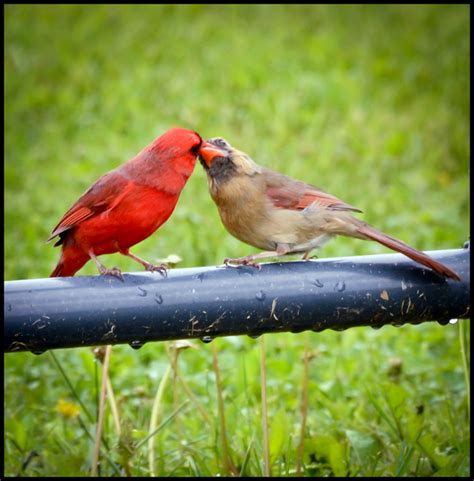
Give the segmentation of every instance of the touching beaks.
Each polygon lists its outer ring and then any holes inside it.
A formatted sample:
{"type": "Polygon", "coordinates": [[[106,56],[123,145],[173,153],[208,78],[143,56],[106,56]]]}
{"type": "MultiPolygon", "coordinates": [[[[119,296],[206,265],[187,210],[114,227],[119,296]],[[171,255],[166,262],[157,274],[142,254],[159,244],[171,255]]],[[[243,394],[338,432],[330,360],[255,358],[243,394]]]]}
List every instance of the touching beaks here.
{"type": "Polygon", "coordinates": [[[197,154],[204,160],[209,168],[212,162],[215,157],[226,157],[226,152],[211,144],[205,141],[201,145],[201,146],[197,154]]]}

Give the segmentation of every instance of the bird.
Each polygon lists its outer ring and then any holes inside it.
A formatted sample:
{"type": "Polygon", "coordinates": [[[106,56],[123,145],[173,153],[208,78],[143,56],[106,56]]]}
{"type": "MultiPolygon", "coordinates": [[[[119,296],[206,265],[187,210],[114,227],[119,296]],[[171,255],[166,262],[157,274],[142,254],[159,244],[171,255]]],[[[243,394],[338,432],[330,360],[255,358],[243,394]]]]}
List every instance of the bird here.
{"type": "Polygon", "coordinates": [[[249,155],[231,146],[229,142],[220,136],[203,141],[198,151],[199,159],[207,175],[210,194],[217,207],[221,219],[228,232],[241,241],[264,251],[259,253],[238,258],[225,258],[224,265],[231,266],[249,265],[260,268],[257,259],[301,253],[306,261],[313,250],[320,247],[335,236],[339,235],[374,241],[403,254],[447,278],[459,281],[460,277],[456,272],[422,252],[393,237],[382,232],[365,222],[353,216],[350,212],[361,213],[361,210],[314,186],[257,164],[249,155]]]}
{"type": "Polygon", "coordinates": [[[146,270],[166,275],[166,264],[155,265],[131,253],[130,248],[150,236],[171,216],[182,190],[193,171],[202,139],[198,133],[183,128],[175,127],[168,130],[144,148],[134,157],[123,164],[103,175],[87,189],[63,216],[52,232],[47,242],[59,236],[54,246],[62,245],[60,260],[49,277],[61,277],[72,276],[91,259],[96,265],[100,274],[114,276],[124,280],[120,268],[107,268],[99,261],[98,256],[118,252],[133,259],[144,266],[146,270]]]}

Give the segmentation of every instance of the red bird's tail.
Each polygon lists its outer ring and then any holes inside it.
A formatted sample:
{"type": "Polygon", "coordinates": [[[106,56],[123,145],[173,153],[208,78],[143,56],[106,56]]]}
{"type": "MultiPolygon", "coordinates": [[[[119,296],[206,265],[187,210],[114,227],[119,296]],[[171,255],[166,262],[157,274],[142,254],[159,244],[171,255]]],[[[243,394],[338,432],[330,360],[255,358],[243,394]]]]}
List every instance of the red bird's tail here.
{"type": "Polygon", "coordinates": [[[435,260],[426,254],[418,250],[413,248],[401,241],[385,234],[368,225],[360,225],[357,230],[367,239],[376,241],[387,247],[403,254],[417,262],[431,269],[440,275],[459,281],[461,280],[460,276],[454,271],[443,264],[435,260]]]}
{"type": "Polygon", "coordinates": [[[50,275],[50,277],[66,277],[73,276],[90,258],[82,251],[65,246],[62,251],[60,259],[56,267],[50,275]]]}

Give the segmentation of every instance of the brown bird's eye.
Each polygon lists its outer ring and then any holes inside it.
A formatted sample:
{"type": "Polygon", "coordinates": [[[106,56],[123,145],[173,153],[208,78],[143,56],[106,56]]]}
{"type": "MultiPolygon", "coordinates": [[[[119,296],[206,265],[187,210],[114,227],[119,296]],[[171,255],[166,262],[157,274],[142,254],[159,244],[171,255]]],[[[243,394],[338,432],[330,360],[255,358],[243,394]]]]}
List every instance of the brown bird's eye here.
{"type": "Polygon", "coordinates": [[[217,138],[214,140],[214,144],[219,147],[227,147],[228,145],[226,141],[222,138],[217,138]]]}

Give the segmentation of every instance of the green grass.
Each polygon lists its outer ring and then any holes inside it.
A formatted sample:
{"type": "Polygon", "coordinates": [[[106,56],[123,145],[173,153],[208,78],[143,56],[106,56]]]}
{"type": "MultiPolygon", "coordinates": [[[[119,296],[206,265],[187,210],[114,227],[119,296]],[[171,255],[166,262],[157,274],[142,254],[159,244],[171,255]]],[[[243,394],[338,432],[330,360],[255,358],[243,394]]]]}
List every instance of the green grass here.
{"type": "MultiPolygon", "coordinates": [[[[102,174],[129,159],[144,146],[173,125],[197,130],[204,138],[221,135],[262,164],[315,184],[363,210],[363,219],[423,250],[460,247],[469,235],[470,79],[469,6],[196,6],[10,6],[5,6],[5,280],[47,277],[57,262],[60,250],[45,242],[52,228],[81,193],[102,174]]],[[[310,333],[309,401],[304,458],[304,475],[397,476],[468,476],[470,439],[466,384],[460,340],[469,337],[468,323],[462,336],[456,327],[427,323],[416,326],[353,329],[345,332],[310,333]]],[[[100,376],[90,349],[58,350],[55,355],[83,405],[79,404],[51,356],[22,353],[5,356],[5,474],[37,476],[89,475],[94,443],[84,431],[94,434],[100,376]],[[60,398],[79,405],[79,418],[65,418],[54,408],[60,398]]],[[[162,476],[216,475],[223,472],[215,380],[210,346],[194,341],[198,349],[183,350],[179,358],[179,374],[213,420],[211,429],[182,385],[168,382],[161,400],[160,423],[175,413],[155,436],[156,472],[162,476]]],[[[137,445],[147,437],[153,401],[160,382],[170,363],[164,343],[153,343],[135,351],[126,346],[113,347],[110,375],[120,412],[123,433],[118,439],[107,404],[105,429],[107,459],[102,454],[101,475],[116,475],[128,462],[132,475],[149,475],[147,442],[137,445]]],[[[238,257],[255,251],[227,234],[208,195],[204,171],[197,165],[170,220],[157,233],[134,248],[134,253],[151,261],[177,253],[183,260],[179,267],[219,264],[226,257],[238,257]]],[[[242,336],[217,339],[230,456],[236,467],[253,476],[263,474],[263,444],[260,397],[260,343],[242,336]]],[[[304,340],[304,334],[276,334],[266,336],[269,442],[272,475],[294,475],[298,457],[304,340]]],[[[343,238],[332,241],[318,255],[327,257],[388,252],[378,244],[343,238]]],[[[137,263],[118,254],[101,258],[108,265],[136,272],[137,263]]],[[[96,267],[89,262],[78,275],[97,275],[96,267]]]]}

